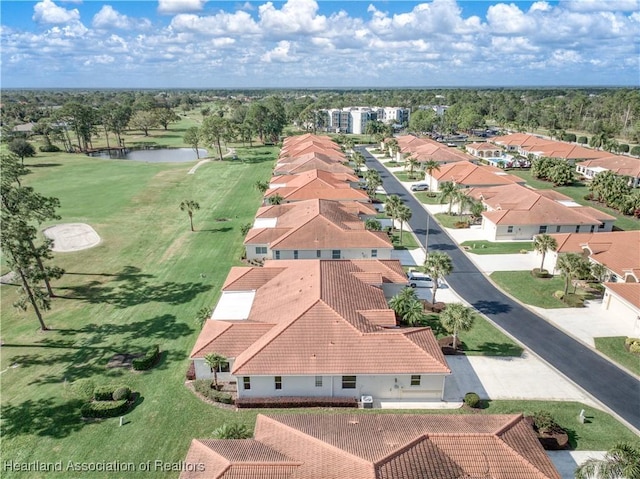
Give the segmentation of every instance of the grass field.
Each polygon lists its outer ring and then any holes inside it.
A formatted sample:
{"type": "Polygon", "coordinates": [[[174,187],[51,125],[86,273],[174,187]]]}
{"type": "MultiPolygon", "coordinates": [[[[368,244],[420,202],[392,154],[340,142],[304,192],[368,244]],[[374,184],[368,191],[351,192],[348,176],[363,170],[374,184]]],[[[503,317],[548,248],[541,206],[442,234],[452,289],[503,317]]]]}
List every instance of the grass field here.
{"type": "Polygon", "coordinates": [[[469,252],[476,254],[514,254],[519,253],[523,250],[529,251],[533,250],[533,242],[491,242],[484,240],[474,240],[472,241],[468,241],[461,243],[461,246],[469,248],[469,252]]]}
{"type": "Polygon", "coordinates": [[[617,363],[623,366],[637,375],[640,375],[640,357],[626,350],[624,344],[626,337],[620,336],[615,337],[598,337],[594,338],[596,349],[610,358],[617,363]]]}

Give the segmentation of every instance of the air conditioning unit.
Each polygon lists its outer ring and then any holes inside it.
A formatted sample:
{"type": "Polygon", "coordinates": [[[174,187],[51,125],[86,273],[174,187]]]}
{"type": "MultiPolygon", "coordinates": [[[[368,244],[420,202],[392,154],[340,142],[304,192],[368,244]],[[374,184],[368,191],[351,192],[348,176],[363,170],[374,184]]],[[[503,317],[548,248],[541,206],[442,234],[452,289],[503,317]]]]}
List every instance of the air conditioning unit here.
{"type": "Polygon", "coordinates": [[[373,397],[369,395],[363,395],[362,397],[361,395],[361,400],[362,408],[368,409],[369,408],[373,408],[373,397]]]}

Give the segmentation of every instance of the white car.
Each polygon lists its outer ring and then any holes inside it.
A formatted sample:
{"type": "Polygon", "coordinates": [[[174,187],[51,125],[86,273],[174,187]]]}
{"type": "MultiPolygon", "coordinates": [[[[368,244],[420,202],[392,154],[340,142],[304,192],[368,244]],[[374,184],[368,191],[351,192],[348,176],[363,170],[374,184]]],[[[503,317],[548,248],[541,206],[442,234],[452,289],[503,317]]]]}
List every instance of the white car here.
{"type": "Polygon", "coordinates": [[[410,189],[413,191],[428,191],[429,189],[429,185],[426,183],[418,183],[411,185],[410,189]]]}
{"type": "Polygon", "coordinates": [[[433,279],[424,273],[419,272],[415,271],[412,271],[407,274],[409,286],[412,288],[420,287],[433,288],[434,284],[433,279]]]}

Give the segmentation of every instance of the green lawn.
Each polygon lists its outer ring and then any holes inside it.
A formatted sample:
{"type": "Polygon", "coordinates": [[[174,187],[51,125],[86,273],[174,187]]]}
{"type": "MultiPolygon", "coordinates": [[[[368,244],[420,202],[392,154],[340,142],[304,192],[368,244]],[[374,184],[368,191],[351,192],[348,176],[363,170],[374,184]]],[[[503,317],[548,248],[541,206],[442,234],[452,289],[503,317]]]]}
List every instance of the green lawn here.
{"type": "Polygon", "coordinates": [[[491,242],[484,240],[475,240],[473,241],[468,241],[461,243],[461,246],[468,248],[470,253],[479,254],[514,254],[519,253],[523,250],[529,251],[533,250],[533,242],[491,242]]]}
{"type": "Polygon", "coordinates": [[[398,172],[394,172],[394,174],[398,179],[399,181],[406,182],[413,182],[418,181],[422,179],[422,175],[417,172],[414,171],[413,176],[410,175],[408,171],[396,171],[398,172]]]}
{"type": "Polygon", "coordinates": [[[428,192],[422,191],[420,192],[414,192],[415,197],[422,203],[425,204],[442,204],[440,200],[438,198],[437,194],[431,194],[428,192]]]}
{"type": "Polygon", "coordinates": [[[398,228],[392,235],[391,239],[395,249],[413,249],[421,247],[414,235],[411,231],[403,230],[402,237],[402,241],[400,241],[400,231],[398,228]]]}
{"type": "MultiPolygon", "coordinates": [[[[530,271],[496,271],[490,275],[491,279],[497,283],[499,287],[516,298],[523,303],[538,307],[550,309],[557,308],[566,308],[571,306],[553,296],[554,291],[564,291],[564,279],[559,276],[544,279],[533,277],[530,271]]],[[[576,295],[584,295],[588,299],[584,291],[578,289],[576,295]]],[[[568,292],[571,294],[574,288],[570,287],[568,292]]]]}
{"type": "Polygon", "coordinates": [[[460,215],[454,214],[450,215],[446,213],[438,213],[434,215],[437,220],[443,227],[448,228],[455,228],[456,223],[463,221],[469,221],[471,216],[465,215],[460,215]]]}
{"type": "Polygon", "coordinates": [[[640,375],[640,357],[626,350],[624,344],[626,337],[622,336],[617,337],[600,337],[594,338],[596,349],[617,363],[631,371],[637,375],[640,375]]]}
{"type": "Polygon", "coordinates": [[[584,198],[589,192],[588,187],[583,183],[575,183],[569,186],[556,187],[551,183],[534,178],[529,170],[525,170],[513,169],[508,172],[524,179],[525,179],[528,185],[537,189],[553,189],[572,198],[575,201],[580,204],[593,207],[617,218],[614,226],[623,230],[640,230],[640,220],[632,217],[623,215],[616,210],[607,207],[599,203],[586,200],[584,198]]]}

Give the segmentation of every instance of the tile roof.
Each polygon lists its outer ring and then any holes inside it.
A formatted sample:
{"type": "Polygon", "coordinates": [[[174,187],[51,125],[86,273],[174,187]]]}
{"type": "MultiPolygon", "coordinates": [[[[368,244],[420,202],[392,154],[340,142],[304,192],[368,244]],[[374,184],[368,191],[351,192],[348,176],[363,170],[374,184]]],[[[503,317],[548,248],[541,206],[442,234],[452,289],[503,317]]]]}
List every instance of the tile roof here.
{"type": "Polygon", "coordinates": [[[622,176],[640,177],[640,159],[632,157],[612,155],[603,157],[597,159],[593,159],[577,163],[577,165],[593,168],[596,167],[604,168],[622,176]]]}
{"type": "Polygon", "coordinates": [[[314,157],[307,159],[297,159],[287,162],[278,162],[274,170],[274,175],[284,175],[298,174],[315,169],[335,173],[341,173],[352,174],[354,169],[340,162],[321,159],[321,158],[314,157]]]}
{"type": "Polygon", "coordinates": [[[557,253],[582,253],[584,249],[588,250],[591,259],[605,266],[619,276],[624,278],[626,270],[640,268],[640,231],[617,231],[613,232],[589,233],[556,234],[552,235],[558,243],[557,253]]]}
{"type": "Polygon", "coordinates": [[[329,199],[343,201],[349,200],[370,202],[370,198],[364,190],[352,188],[350,182],[358,181],[357,177],[349,174],[337,174],[319,170],[310,170],[299,175],[284,175],[272,178],[271,184],[278,186],[270,187],[265,193],[265,199],[278,193],[287,201],[300,201],[310,199],[329,199]]]}
{"type": "Polygon", "coordinates": [[[539,145],[551,142],[551,140],[539,137],[534,135],[523,133],[515,133],[511,134],[493,137],[490,141],[498,145],[511,146],[522,146],[520,147],[539,145]]]}
{"type": "Polygon", "coordinates": [[[487,151],[485,150],[491,151],[500,150],[500,148],[496,146],[497,145],[487,142],[475,142],[466,145],[466,148],[471,149],[478,151],[487,151]]]}
{"type": "Polygon", "coordinates": [[[600,158],[604,156],[610,156],[610,153],[588,148],[578,145],[557,141],[550,141],[545,143],[524,147],[522,149],[545,157],[560,158],[568,160],[600,158]]]}
{"type": "MultiPolygon", "coordinates": [[[[439,414],[432,415],[352,414],[327,415],[300,414],[296,415],[258,415],[254,436],[256,442],[262,443],[288,457],[281,464],[299,463],[293,475],[296,479],[458,479],[462,478],[503,479],[560,479],[560,476],[540,445],[532,429],[521,415],[461,415],[439,414]]],[[[196,457],[205,464],[209,459],[198,449],[199,456],[192,452],[195,441],[186,458],[196,457]]],[[[210,456],[216,455],[218,451],[212,450],[210,456]]],[[[253,476],[239,476],[245,479],[253,476]]]]}
{"type": "Polygon", "coordinates": [[[274,325],[252,321],[226,321],[209,319],[205,323],[202,330],[190,355],[191,358],[201,358],[211,353],[217,353],[229,358],[235,358],[252,344],[267,333],[274,325]]]}
{"type": "Polygon", "coordinates": [[[336,201],[313,199],[284,205],[270,206],[265,206],[258,211],[257,217],[276,217],[276,224],[274,228],[252,228],[248,233],[245,240],[244,245],[263,244],[268,244],[271,249],[302,249],[306,250],[323,249],[373,248],[392,249],[392,244],[386,233],[379,231],[372,231],[365,229],[365,224],[358,216],[350,213],[342,203],[336,201]]]}
{"type": "Polygon", "coordinates": [[[640,308],[640,283],[635,282],[627,283],[620,283],[606,282],[604,286],[625,300],[636,308],[640,308]]]}
{"type": "Polygon", "coordinates": [[[509,225],[600,225],[603,219],[610,220],[616,219],[604,213],[577,205],[573,207],[568,205],[574,204],[573,199],[552,190],[535,190],[516,184],[499,186],[470,188],[464,191],[475,199],[482,200],[491,210],[483,212],[483,216],[494,224],[509,225]]]}
{"type": "Polygon", "coordinates": [[[466,161],[461,161],[440,166],[440,170],[434,170],[431,175],[440,182],[449,181],[465,186],[491,186],[504,185],[516,183],[524,184],[525,180],[513,175],[507,174],[500,168],[487,165],[479,165],[466,161]]]}

